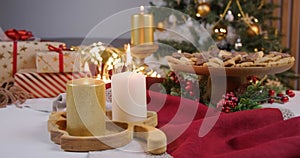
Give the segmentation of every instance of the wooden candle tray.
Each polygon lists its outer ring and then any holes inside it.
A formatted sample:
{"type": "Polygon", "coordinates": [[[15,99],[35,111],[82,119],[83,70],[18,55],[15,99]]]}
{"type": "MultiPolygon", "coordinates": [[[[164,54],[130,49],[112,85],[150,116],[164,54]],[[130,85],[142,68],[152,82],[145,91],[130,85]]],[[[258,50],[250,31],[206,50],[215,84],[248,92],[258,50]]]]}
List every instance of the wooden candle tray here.
{"type": "MultiPolygon", "coordinates": [[[[53,142],[60,145],[63,150],[68,151],[78,151],[82,152],[91,151],[98,151],[112,149],[124,146],[131,142],[135,138],[141,139],[147,143],[145,151],[154,154],[161,154],[166,152],[166,148],[167,144],[166,135],[160,130],[154,127],[157,125],[157,116],[156,112],[148,111],[147,114],[147,118],[144,122],[133,123],[114,121],[110,120],[106,121],[106,130],[105,135],[101,136],[70,136],[66,130],[66,112],[56,112],[52,113],[49,117],[48,124],[48,130],[50,133],[50,137],[53,142]]],[[[111,119],[111,111],[108,111],[106,114],[109,119],[111,119]]]]}

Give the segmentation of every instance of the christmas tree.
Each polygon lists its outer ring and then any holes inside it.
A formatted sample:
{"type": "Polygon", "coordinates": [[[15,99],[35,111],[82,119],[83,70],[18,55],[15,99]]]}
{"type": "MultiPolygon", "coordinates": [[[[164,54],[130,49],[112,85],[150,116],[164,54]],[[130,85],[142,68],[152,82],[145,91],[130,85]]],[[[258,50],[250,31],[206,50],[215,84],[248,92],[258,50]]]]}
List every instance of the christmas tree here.
{"type": "MultiPolygon", "coordinates": [[[[158,42],[168,45],[183,52],[193,53],[209,49],[213,44],[211,43],[215,42],[218,48],[233,52],[236,51],[242,51],[250,53],[255,52],[262,51],[266,54],[273,51],[288,53],[288,48],[284,48],[281,44],[281,40],[282,34],[279,33],[277,28],[274,28],[271,23],[281,19],[273,14],[274,10],[280,6],[272,3],[268,3],[264,0],[206,0],[154,0],[150,1],[151,8],[150,11],[154,16],[157,30],[156,35],[162,34],[164,36],[158,36],[158,42]],[[178,38],[172,38],[167,36],[170,34],[164,34],[168,28],[174,28],[174,25],[180,26],[177,31],[183,34],[187,34],[188,33],[180,30],[189,29],[190,34],[194,36],[193,40],[178,40],[178,38]],[[209,34],[213,41],[209,40],[203,42],[201,39],[205,34],[195,31],[198,26],[196,25],[200,25],[200,28],[205,28],[209,34]],[[193,23],[189,22],[193,18],[193,23]]],[[[281,81],[286,87],[293,88],[291,80],[296,80],[300,78],[300,76],[291,69],[289,71],[274,75],[269,75],[269,78],[281,81]]],[[[162,50],[159,52],[160,56],[171,55],[162,50]]]]}
{"type": "MultiPolygon", "coordinates": [[[[273,51],[285,52],[286,50],[281,45],[281,36],[278,32],[278,30],[270,25],[270,21],[277,20],[280,18],[273,16],[273,12],[278,6],[272,3],[267,3],[263,0],[212,0],[205,2],[205,0],[154,0],[149,3],[153,6],[151,11],[154,15],[157,28],[163,28],[170,23],[174,22],[174,16],[176,25],[186,23],[189,17],[199,22],[199,24],[208,30],[220,49],[225,49],[231,51],[243,51],[250,52],[263,51],[266,53],[273,51]],[[181,12],[187,16],[177,16],[173,12],[164,13],[164,7],[173,9],[181,12]]],[[[178,49],[192,53],[197,50],[191,47],[189,43],[185,41],[181,43],[172,39],[158,39],[163,43],[171,45],[178,49]]]]}

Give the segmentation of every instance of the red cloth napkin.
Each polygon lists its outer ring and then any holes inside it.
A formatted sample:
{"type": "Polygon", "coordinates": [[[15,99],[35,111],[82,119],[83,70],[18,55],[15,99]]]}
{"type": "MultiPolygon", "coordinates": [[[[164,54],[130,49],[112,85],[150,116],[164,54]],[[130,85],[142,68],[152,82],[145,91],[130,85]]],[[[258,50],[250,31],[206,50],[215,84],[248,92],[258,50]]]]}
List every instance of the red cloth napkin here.
{"type": "Polygon", "coordinates": [[[199,130],[205,118],[213,123],[215,116],[205,116],[206,111],[208,110],[207,106],[198,103],[187,99],[163,94],[156,92],[148,91],[148,110],[158,111],[158,127],[166,133],[168,141],[168,147],[167,152],[176,158],[191,158],[195,157],[220,158],[269,158],[283,158],[300,157],[300,118],[298,117],[284,121],[281,113],[278,109],[264,108],[266,109],[251,110],[238,112],[227,114],[222,113],[213,127],[205,136],[199,137],[199,130]]]}

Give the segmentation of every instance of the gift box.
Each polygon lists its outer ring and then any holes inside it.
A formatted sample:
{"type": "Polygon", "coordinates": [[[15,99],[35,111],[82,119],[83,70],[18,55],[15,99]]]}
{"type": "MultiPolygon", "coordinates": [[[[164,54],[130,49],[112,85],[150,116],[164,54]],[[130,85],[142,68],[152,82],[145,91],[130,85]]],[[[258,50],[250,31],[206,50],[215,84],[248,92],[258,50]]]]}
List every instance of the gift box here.
{"type": "Polygon", "coordinates": [[[57,46],[58,46],[64,43],[58,42],[48,42],[26,41],[0,41],[0,66],[2,70],[1,69],[0,78],[0,82],[2,82],[7,79],[13,77],[13,74],[19,70],[24,69],[29,69],[36,68],[36,52],[39,51],[44,50],[48,50],[48,46],[49,44],[57,46]]]}
{"type": "Polygon", "coordinates": [[[37,52],[36,57],[36,64],[37,72],[40,73],[48,73],[67,72],[78,72],[83,70],[83,65],[81,62],[81,54],[76,51],[64,50],[63,48],[59,47],[55,47],[50,45],[49,50],[51,51],[41,51],[37,52]]]}
{"type": "Polygon", "coordinates": [[[33,41],[31,33],[27,31],[23,30],[14,30],[12,29],[5,32],[6,34],[12,41],[0,41],[0,65],[1,69],[0,78],[0,83],[7,79],[11,78],[18,70],[23,69],[29,69],[36,68],[36,52],[39,51],[44,50],[48,50],[48,45],[50,44],[54,46],[64,45],[63,44],[65,43],[57,42],[47,42],[33,41]],[[31,40],[29,41],[20,41],[22,40],[31,40]]]}
{"type": "Polygon", "coordinates": [[[34,70],[30,69],[31,70],[21,70],[14,75],[16,84],[27,92],[31,94],[36,98],[46,98],[55,97],[59,95],[60,93],[64,93],[66,89],[66,84],[68,80],[82,78],[88,76],[89,78],[90,74],[84,72],[68,73],[38,73],[34,70]]]}

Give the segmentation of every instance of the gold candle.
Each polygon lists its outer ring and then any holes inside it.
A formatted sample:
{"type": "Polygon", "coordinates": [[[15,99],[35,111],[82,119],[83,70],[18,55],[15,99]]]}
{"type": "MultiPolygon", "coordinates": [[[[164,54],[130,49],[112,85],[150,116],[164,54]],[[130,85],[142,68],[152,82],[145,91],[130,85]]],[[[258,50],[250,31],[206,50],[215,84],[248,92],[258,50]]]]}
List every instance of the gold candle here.
{"type": "Polygon", "coordinates": [[[72,80],[67,83],[66,97],[67,111],[67,131],[70,135],[75,136],[89,136],[104,135],[106,130],[105,123],[106,100],[105,95],[105,84],[102,80],[89,78],[83,78],[81,79],[72,80]]]}
{"type": "Polygon", "coordinates": [[[140,8],[141,12],[137,14],[132,15],[131,20],[131,44],[134,45],[138,45],[147,43],[151,43],[152,44],[154,40],[154,30],[153,32],[154,24],[153,15],[151,14],[145,14],[144,12],[144,8],[142,5],[140,8]]]}

